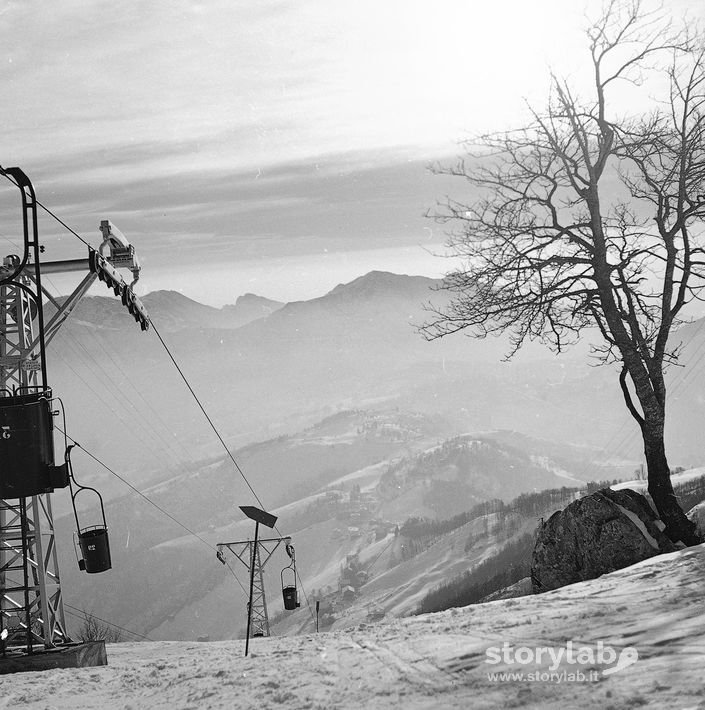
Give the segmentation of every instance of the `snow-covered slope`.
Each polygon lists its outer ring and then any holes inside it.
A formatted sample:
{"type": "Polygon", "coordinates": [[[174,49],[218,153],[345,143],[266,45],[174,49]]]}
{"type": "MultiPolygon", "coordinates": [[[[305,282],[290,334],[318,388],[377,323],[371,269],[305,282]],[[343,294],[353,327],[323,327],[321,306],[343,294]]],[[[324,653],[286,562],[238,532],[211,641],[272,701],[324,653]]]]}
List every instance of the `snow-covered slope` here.
{"type": "MultiPolygon", "coordinates": [[[[674,487],[683,484],[696,480],[705,476],[705,467],[699,467],[671,474],[671,482],[674,487]]],[[[643,493],[647,493],[648,484],[648,480],[634,480],[630,481],[623,481],[610,487],[614,490],[631,489],[643,493]]]]}
{"type": "Polygon", "coordinates": [[[20,674],[0,678],[0,708],[95,710],[208,708],[229,710],[279,708],[328,710],[404,708],[410,710],[522,707],[561,710],[568,708],[705,708],[703,677],[705,654],[704,588],[705,545],[654,558],[605,576],[540,595],[502,601],[316,635],[252,640],[250,657],[243,658],[244,641],[135,643],[108,645],[108,667],[20,674]],[[538,648],[544,648],[541,662],[515,663],[508,660],[536,658],[538,648]],[[522,678],[491,674],[524,673],[522,678]],[[538,673],[538,680],[528,680],[528,673],[538,673]]]}

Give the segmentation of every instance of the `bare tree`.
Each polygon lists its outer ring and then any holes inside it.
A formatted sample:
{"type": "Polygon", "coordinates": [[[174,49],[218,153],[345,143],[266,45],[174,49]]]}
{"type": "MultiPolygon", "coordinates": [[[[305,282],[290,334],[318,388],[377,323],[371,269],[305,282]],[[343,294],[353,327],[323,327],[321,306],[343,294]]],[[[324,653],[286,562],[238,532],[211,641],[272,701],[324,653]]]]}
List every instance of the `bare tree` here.
{"type": "Polygon", "coordinates": [[[94,616],[83,609],[83,620],[78,631],[78,638],[84,642],[101,640],[110,643],[116,643],[122,641],[122,634],[120,629],[94,616]]]}
{"type": "Polygon", "coordinates": [[[648,489],[671,538],[690,544],[700,542],[673,494],[664,442],[666,403],[665,368],[677,360],[677,347],[669,346],[669,337],[681,321],[682,307],[700,295],[705,275],[702,240],[705,212],[705,69],[702,36],[685,26],[677,30],[664,9],[646,10],[641,0],[612,0],[586,32],[592,82],[587,96],[577,96],[569,82],[553,74],[547,106],[517,130],[484,135],[464,145],[467,153],[454,167],[438,166],[437,171],[467,179],[478,195],[470,204],[448,200],[434,217],[454,226],[448,241],[451,252],[463,258],[463,268],[447,275],[445,286],[453,295],[449,306],[437,309],[422,331],[431,339],[464,329],[478,337],[505,331],[511,333],[511,358],[527,339],[539,339],[559,353],[587,328],[596,326],[602,338],[594,353],[601,361],[621,364],[619,381],[626,405],[642,433],[648,472],[648,489]],[[618,87],[629,90],[631,98],[662,92],[645,113],[626,118],[617,114],[618,87]]]}

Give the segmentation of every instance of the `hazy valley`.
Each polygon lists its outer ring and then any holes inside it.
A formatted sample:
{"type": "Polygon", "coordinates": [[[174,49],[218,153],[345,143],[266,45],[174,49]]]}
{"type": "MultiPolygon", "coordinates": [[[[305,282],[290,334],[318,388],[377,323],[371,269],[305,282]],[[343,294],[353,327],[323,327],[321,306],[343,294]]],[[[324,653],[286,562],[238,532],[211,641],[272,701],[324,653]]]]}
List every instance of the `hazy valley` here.
{"type": "MultiPolygon", "coordinates": [[[[373,272],[311,301],[281,304],[250,295],[221,310],[203,306],[173,292],[157,292],[144,298],[156,327],[263,504],[278,515],[281,534],[293,535],[306,600],[342,598],[346,565],[364,571],[344,612],[325,606],[333,623],[346,624],[370,614],[408,614],[434,585],[468,568],[466,544],[474,525],[486,531],[471,557],[475,564],[495,553],[504,541],[533,529],[538,518],[511,521],[509,538],[487,518],[469,521],[445,541],[442,553],[413,549],[399,530],[410,517],[446,520],[493,499],[508,503],[519,495],[547,489],[578,488],[588,481],[630,477],[639,460],[637,438],[622,409],[613,371],[588,366],[586,344],[558,357],[532,344],[510,363],[500,361],[509,347],[504,339],[475,340],[460,335],[427,343],[415,328],[428,317],[423,304],[444,298],[432,279],[373,272]]],[[[141,333],[115,298],[86,298],[49,348],[51,383],[66,405],[68,433],[150,500],[145,500],[78,449],[72,454],[79,482],[94,485],[105,494],[114,569],[101,575],[81,575],[72,554],[68,497],[60,491],[54,496],[65,594],[72,605],[154,638],[228,638],[243,633],[245,576],[237,559],[224,568],[215,558],[216,543],[247,539],[253,531],[236,506],[257,503],[221,446],[154,333],[141,333]]],[[[703,406],[694,391],[675,382],[673,465],[700,463],[687,432],[700,424],[703,406]],[[678,419],[685,402],[689,417],[678,419]]],[[[281,608],[278,571],[286,562],[282,552],[266,573],[273,618],[281,608]]],[[[281,632],[311,628],[310,607],[279,621],[281,632]]],[[[685,359],[703,342],[698,324],[686,331],[685,359]]],[[[84,523],[96,513],[87,506],[84,523]]]]}

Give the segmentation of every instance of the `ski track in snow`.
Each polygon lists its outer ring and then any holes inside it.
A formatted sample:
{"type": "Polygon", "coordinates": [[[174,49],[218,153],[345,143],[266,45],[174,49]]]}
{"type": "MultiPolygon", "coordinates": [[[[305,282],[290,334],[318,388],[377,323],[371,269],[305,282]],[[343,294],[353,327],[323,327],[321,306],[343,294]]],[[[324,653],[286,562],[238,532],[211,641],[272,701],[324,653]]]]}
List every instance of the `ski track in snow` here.
{"type": "MultiPolygon", "coordinates": [[[[36,710],[251,709],[299,708],[312,710],[408,708],[414,710],[527,707],[555,710],[598,707],[614,710],[631,707],[705,709],[705,545],[654,558],[596,580],[569,586],[543,595],[500,601],[411,618],[359,625],[351,629],[319,634],[251,640],[249,657],[243,657],[244,641],[131,643],[108,644],[108,667],[58,670],[0,676],[0,709],[36,710]],[[597,682],[499,681],[489,679],[488,672],[548,670],[547,665],[487,664],[486,649],[507,642],[515,646],[564,648],[569,639],[576,646],[602,642],[620,650],[631,645],[640,655],[637,663],[610,676],[601,676],[604,665],[577,668],[599,672],[597,682]]],[[[557,672],[577,670],[564,660],[557,672]]]]}

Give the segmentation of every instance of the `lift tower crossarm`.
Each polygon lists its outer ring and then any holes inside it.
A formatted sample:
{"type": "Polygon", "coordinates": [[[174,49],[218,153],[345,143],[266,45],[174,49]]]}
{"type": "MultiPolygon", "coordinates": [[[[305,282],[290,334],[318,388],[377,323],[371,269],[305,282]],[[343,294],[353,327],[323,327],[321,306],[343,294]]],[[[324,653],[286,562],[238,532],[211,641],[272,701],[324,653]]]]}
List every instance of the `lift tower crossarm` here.
{"type": "MultiPolygon", "coordinates": [[[[245,554],[252,542],[250,540],[224,543],[217,543],[218,559],[222,559],[222,552],[221,548],[225,547],[231,552],[249,569],[249,560],[245,558],[245,554]]],[[[261,562],[262,569],[282,542],[291,543],[291,536],[286,537],[258,539],[258,543],[262,546],[266,554],[264,561],[261,562]],[[275,543],[274,547],[267,549],[263,543],[275,543]]]]}
{"type": "Polygon", "coordinates": [[[89,261],[86,257],[81,259],[62,260],[50,262],[42,262],[40,265],[41,274],[48,274],[65,273],[69,272],[87,270],[89,266],[89,261]]]}
{"type": "MultiPolygon", "coordinates": [[[[97,279],[103,280],[121,299],[130,312],[140,323],[144,331],[148,328],[149,317],[144,306],[132,289],[139,277],[141,267],[133,246],[127,240],[108,220],[103,220],[100,226],[105,238],[98,250],[89,248],[89,258],[44,262],[40,264],[41,275],[84,271],[88,271],[78,286],[62,305],[41,285],[41,291],[57,309],[55,313],[46,324],[44,329],[45,347],[50,342],[95,281],[97,279]],[[129,286],[118,273],[117,268],[126,268],[132,271],[134,279],[129,286]],[[110,256],[103,256],[101,252],[107,244],[110,249],[110,256]]],[[[32,273],[27,275],[32,280],[32,273]]]]}
{"type": "MultiPolygon", "coordinates": [[[[56,308],[56,312],[48,321],[45,326],[45,346],[49,344],[59,330],[97,278],[97,274],[89,272],[66,300],[60,305],[51,294],[42,286],[42,292],[56,308]]],[[[64,273],[88,267],[88,259],[59,262],[52,262],[40,265],[42,273],[64,273]],[[50,268],[60,264],[62,268],[50,268]]]]}

